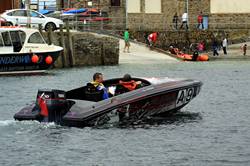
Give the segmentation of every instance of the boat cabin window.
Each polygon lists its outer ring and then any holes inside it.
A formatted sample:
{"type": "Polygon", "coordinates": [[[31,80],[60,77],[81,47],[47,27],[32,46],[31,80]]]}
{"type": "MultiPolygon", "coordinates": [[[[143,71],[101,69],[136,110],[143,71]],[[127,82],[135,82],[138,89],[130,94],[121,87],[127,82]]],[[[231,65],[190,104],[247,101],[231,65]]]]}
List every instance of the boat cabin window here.
{"type": "Polygon", "coordinates": [[[4,41],[3,41],[1,33],[0,34],[0,47],[3,47],[4,45],[4,41]]]}
{"type": "Polygon", "coordinates": [[[2,32],[2,37],[4,42],[4,46],[12,46],[12,44],[10,34],[9,32],[2,32]]]}
{"type": "Polygon", "coordinates": [[[18,32],[20,39],[20,40],[22,44],[23,45],[25,41],[26,37],[26,36],[25,32],[21,31],[18,32]]]}
{"type": "Polygon", "coordinates": [[[22,31],[10,31],[10,34],[12,42],[14,48],[14,52],[20,52],[20,51],[22,48],[25,40],[25,36],[26,36],[24,32],[22,31]]]}
{"type": "Polygon", "coordinates": [[[20,52],[20,51],[22,48],[25,41],[26,36],[25,32],[18,30],[20,31],[11,31],[1,32],[0,35],[0,47],[12,47],[14,52],[20,52]]]}
{"type": "Polygon", "coordinates": [[[28,40],[28,43],[45,44],[45,42],[43,38],[39,32],[36,32],[32,34],[28,40]]]}

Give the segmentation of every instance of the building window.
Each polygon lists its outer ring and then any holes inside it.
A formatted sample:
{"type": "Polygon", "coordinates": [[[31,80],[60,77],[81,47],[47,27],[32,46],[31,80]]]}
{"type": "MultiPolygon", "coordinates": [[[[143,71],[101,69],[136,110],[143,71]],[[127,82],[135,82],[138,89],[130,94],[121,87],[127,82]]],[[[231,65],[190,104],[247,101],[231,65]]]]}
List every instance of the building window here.
{"type": "Polygon", "coordinates": [[[225,0],[210,0],[210,10],[212,14],[215,13],[219,14],[220,13],[224,14],[235,13],[250,13],[250,9],[249,0],[229,0],[231,1],[225,0]]]}
{"type": "Polygon", "coordinates": [[[111,0],[111,6],[120,6],[120,0],[111,0]]]}
{"type": "Polygon", "coordinates": [[[128,9],[128,13],[140,13],[141,11],[141,0],[129,0],[127,1],[128,5],[127,3],[128,9]]]}
{"type": "Polygon", "coordinates": [[[161,4],[161,0],[145,0],[145,13],[162,13],[161,8],[162,8],[161,4]]]}

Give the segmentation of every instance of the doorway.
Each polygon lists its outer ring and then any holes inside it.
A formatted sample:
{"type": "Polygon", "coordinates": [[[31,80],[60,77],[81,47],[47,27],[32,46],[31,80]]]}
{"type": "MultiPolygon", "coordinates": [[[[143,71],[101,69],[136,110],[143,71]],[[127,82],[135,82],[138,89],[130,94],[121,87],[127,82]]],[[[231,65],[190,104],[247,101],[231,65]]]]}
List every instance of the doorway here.
{"type": "Polygon", "coordinates": [[[10,0],[0,0],[0,5],[1,3],[0,8],[0,13],[2,13],[6,10],[12,9],[12,4],[13,6],[12,2],[14,1],[10,0]]]}
{"type": "Polygon", "coordinates": [[[203,15],[203,21],[204,29],[208,30],[206,29],[208,29],[208,23],[209,19],[208,15],[203,15]]]}

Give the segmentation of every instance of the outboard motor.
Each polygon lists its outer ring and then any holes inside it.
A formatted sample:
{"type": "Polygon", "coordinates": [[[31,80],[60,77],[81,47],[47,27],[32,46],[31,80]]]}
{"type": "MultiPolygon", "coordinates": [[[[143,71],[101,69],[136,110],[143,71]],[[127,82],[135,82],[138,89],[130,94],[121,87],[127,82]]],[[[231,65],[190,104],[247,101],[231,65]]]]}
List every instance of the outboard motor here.
{"type": "Polygon", "coordinates": [[[65,95],[65,91],[59,90],[38,90],[37,98],[36,103],[36,107],[37,105],[40,109],[40,115],[42,116],[41,121],[44,122],[55,122],[56,124],[60,124],[62,120],[62,117],[68,112],[70,105],[70,104],[66,99],[65,95]]]}

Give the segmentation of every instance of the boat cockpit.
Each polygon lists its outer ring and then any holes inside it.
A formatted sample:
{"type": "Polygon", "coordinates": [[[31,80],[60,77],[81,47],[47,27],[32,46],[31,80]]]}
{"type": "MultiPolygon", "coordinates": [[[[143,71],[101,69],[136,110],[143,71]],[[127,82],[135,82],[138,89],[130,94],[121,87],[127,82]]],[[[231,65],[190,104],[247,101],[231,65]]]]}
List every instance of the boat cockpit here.
{"type": "MultiPolygon", "coordinates": [[[[76,89],[71,90],[66,92],[66,99],[69,99],[84,100],[97,102],[102,100],[103,91],[99,91],[93,90],[92,91],[91,84],[88,83],[87,85],[76,89]]],[[[110,91],[114,91],[110,93],[109,92],[109,97],[111,97],[119,95],[130,91],[128,90],[119,84],[119,81],[123,79],[121,78],[117,78],[113,79],[107,80],[103,82],[104,86],[110,91]]],[[[140,87],[139,85],[136,89],[151,85],[152,84],[148,81],[140,78],[133,78],[134,81],[140,81],[140,87]]]]}

